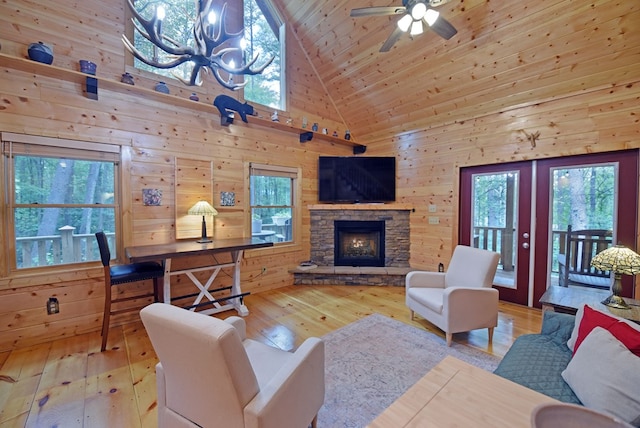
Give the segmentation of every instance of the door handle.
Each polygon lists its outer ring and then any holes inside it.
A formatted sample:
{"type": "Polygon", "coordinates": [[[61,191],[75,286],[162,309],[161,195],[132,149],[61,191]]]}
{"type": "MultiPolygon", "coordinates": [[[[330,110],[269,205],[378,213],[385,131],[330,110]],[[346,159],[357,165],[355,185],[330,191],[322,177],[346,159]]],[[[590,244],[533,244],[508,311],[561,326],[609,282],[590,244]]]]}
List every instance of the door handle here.
{"type": "Polygon", "coordinates": [[[522,238],[528,239],[530,236],[528,232],[524,232],[522,236],[524,237],[522,238]]]}
{"type": "Polygon", "coordinates": [[[522,244],[522,247],[525,249],[529,249],[530,246],[529,243],[526,242],[522,244]]]}

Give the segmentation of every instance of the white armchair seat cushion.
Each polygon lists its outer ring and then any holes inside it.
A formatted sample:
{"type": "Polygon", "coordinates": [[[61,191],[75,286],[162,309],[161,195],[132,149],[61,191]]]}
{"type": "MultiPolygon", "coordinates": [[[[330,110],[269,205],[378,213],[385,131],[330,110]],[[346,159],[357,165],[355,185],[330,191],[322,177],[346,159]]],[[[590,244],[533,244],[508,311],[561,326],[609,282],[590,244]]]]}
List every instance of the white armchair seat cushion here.
{"type": "Polygon", "coordinates": [[[279,369],[290,363],[293,358],[293,354],[247,338],[243,343],[246,352],[257,379],[258,384],[260,389],[263,389],[275,375],[279,369]]]}
{"type": "Polygon", "coordinates": [[[437,314],[442,314],[444,304],[443,293],[444,289],[432,288],[412,288],[407,291],[410,298],[437,314]]]}

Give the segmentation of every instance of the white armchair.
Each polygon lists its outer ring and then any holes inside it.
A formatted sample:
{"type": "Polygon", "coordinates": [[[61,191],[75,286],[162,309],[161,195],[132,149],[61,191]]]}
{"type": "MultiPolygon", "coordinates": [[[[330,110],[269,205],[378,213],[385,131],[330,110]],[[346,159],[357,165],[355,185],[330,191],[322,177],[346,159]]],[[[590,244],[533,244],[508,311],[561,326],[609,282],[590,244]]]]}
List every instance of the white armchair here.
{"type": "Polygon", "coordinates": [[[493,328],[497,326],[499,293],[492,286],[500,255],[495,252],[459,245],[455,248],[447,273],[418,271],[410,272],[406,278],[406,304],[411,312],[411,320],[415,312],[445,332],[447,345],[451,346],[452,334],[482,328],[488,328],[489,342],[492,342],[493,328]]]}
{"type": "Polygon", "coordinates": [[[315,427],[317,414],[324,401],[324,343],[319,338],[308,338],[293,354],[247,338],[245,320],[236,316],[223,320],[189,311],[169,304],[154,303],[141,310],[141,317],[160,362],[156,365],[158,422],[159,427],[290,428],[306,428],[311,424],[315,427]]]}

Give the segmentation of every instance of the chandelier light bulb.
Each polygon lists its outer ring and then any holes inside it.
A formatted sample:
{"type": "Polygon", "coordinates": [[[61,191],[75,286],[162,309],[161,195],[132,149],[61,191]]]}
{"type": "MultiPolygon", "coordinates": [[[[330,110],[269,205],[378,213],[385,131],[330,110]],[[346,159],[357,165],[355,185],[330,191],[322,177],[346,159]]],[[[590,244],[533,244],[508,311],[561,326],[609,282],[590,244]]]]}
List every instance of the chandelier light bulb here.
{"type": "Polygon", "coordinates": [[[424,19],[426,23],[430,26],[431,26],[436,22],[439,17],[439,12],[433,9],[429,9],[425,12],[424,17],[424,19]]]}
{"type": "Polygon", "coordinates": [[[413,36],[418,35],[423,33],[423,26],[422,21],[414,21],[412,24],[410,34],[413,36]]]}
{"type": "Polygon", "coordinates": [[[165,17],[165,9],[163,5],[159,5],[156,9],[156,16],[158,20],[162,21],[165,17]]]}
{"type": "Polygon", "coordinates": [[[397,24],[400,30],[404,32],[408,31],[413,21],[412,16],[409,14],[405,14],[398,22],[397,24]]]}
{"type": "Polygon", "coordinates": [[[412,7],[411,11],[411,15],[413,19],[417,21],[423,18],[427,10],[427,6],[423,3],[422,2],[418,2],[412,7]]]}
{"type": "Polygon", "coordinates": [[[217,17],[215,11],[211,10],[211,12],[210,10],[207,16],[208,22],[211,25],[215,24],[217,20],[217,17]]]}

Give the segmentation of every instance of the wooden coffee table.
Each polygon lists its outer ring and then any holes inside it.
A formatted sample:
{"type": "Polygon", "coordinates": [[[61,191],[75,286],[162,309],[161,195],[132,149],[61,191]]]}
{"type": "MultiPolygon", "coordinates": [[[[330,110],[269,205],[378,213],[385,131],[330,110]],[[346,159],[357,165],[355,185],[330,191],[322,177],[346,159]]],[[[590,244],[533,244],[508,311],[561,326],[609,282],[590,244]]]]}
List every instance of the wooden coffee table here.
{"type": "Polygon", "coordinates": [[[578,308],[585,304],[601,311],[637,322],[640,322],[640,301],[629,298],[623,298],[630,305],[630,309],[616,309],[600,303],[612,293],[608,290],[602,290],[579,287],[570,287],[550,286],[539,300],[543,310],[548,310],[565,313],[575,314],[578,308]]]}
{"type": "Polygon", "coordinates": [[[512,428],[518,427],[529,428],[531,413],[538,404],[558,401],[554,399],[452,357],[448,356],[430,371],[372,422],[368,428],[409,427],[480,427],[495,428],[499,427],[512,428]]]}

